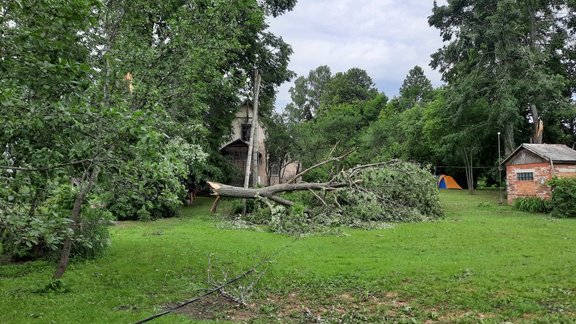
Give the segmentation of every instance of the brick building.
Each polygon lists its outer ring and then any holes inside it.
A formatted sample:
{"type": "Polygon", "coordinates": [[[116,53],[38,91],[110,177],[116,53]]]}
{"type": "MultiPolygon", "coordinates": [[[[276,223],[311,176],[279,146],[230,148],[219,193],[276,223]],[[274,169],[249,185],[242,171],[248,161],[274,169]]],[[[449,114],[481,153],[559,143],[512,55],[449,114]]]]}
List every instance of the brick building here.
{"type": "Polygon", "coordinates": [[[510,205],[516,199],[522,197],[537,197],[545,199],[551,199],[551,187],[547,185],[547,181],[555,177],[576,177],[576,151],[564,145],[552,144],[523,144],[501,163],[506,166],[507,198],[510,205]]]}

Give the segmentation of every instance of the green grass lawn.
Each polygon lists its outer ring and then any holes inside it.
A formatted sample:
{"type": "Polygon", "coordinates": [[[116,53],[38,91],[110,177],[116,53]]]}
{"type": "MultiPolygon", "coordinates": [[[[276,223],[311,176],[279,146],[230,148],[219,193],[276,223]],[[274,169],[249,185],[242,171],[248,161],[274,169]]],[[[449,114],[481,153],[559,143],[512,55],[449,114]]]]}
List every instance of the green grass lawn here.
{"type": "Polygon", "coordinates": [[[523,213],[498,204],[498,192],[480,192],[471,196],[462,191],[441,192],[441,198],[448,217],[440,221],[431,223],[396,224],[393,228],[370,231],[345,229],[342,236],[312,236],[299,239],[261,231],[225,229],[217,218],[208,216],[209,200],[201,200],[199,205],[183,209],[181,217],[146,223],[126,222],[111,228],[112,246],[102,258],[72,263],[64,277],[68,292],[37,293],[49,280],[55,265],[44,261],[0,266],[0,323],[57,323],[80,322],[88,323],[133,322],[151,316],[165,307],[191,298],[204,292],[207,285],[208,268],[215,281],[233,277],[281,248],[286,247],[258,276],[249,277],[227,291],[251,292],[245,286],[256,283],[248,307],[240,308],[224,302],[219,305],[204,303],[192,304],[184,314],[171,314],[154,321],[160,323],[195,322],[191,315],[210,314],[196,318],[232,319],[265,323],[273,321],[288,322],[309,322],[313,320],[352,322],[362,321],[423,322],[428,321],[451,322],[569,322],[576,321],[576,219],[553,219],[545,215],[523,213]]]}

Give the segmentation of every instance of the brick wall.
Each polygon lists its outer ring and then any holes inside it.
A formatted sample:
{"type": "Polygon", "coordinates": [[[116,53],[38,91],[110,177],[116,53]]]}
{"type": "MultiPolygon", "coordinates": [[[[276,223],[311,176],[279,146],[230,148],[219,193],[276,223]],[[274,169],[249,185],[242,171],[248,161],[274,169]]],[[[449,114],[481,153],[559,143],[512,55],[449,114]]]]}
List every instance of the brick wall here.
{"type": "Polygon", "coordinates": [[[557,177],[576,177],[576,165],[565,165],[558,164],[554,165],[555,174],[553,174],[557,177]]]}
{"type": "Polygon", "coordinates": [[[511,165],[506,165],[506,174],[508,203],[512,204],[514,200],[520,197],[536,197],[546,199],[551,199],[551,187],[545,184],[554,176],[559,177],[576,177],[576,165],[554,165],[554,172],[550,172],[552,166],[548,163],[533,163],[535,164],[511,165]],[[516,175],[520,172],[533,172],[533,180],[518,180],[516,175]]]}

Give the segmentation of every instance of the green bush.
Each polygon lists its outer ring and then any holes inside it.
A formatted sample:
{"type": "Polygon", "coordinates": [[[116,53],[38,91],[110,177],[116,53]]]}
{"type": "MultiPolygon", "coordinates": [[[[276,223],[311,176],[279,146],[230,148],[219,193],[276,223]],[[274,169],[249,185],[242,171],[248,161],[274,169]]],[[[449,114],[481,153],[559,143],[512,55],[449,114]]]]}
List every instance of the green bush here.
{"type": "Polygon", "coordinates": [[[4,212],[0,211],[0,238],[1,254],[16,260],[25,260],[41,258],[56,258],[66,237],[72,235],[73,244],[72,249],[72,255],[76,257],[94,257],[101,253],[109,244],[109,235],[107,227],[111,217],[110,213],[98,207],[100,204],[93,198],[83,207],[79,226],[73,233],[70,227],[70,215],[77,189],[68,183],[55,186],[50,192],[50,197],[40,205],[35,214],[30,214],[30,205],[14,203],[10,206],[5,206],[4,212]]]}
{"type": "Polygon", "coordinates": [[[550,213],[552,210],[552,204],[550,200],[548,200],[536,197],[523,197],[515,200],[513,206],[517,210],[533,213],[550,213]]]}
{"type": "Polygon", "coordinates": [[[552,187],[553,191],[552,196],[552,203],[553,207],[551,215],[558,218],[576,218],[576,178],[554,178],[549,183],[552,187]]]}
{"type": "Polygon", "coordinates": [[[183,199],[186,195],[186,187],[181,179],[187,178],[189,171],[189,163],[199,163],[205,159],[205,155],[198,147],[186,143],[177,138],[165,143],[158,139],[152,142],[163,146],[160,148],[153,146],[147,141],[137,144],[136,149],[143,151],[131,160],[124,164],[118,172],[123,176],[116,175],[111,177],[111,182],[104,185],[108,188],[106,203],[107,209],[119,220],[140,220],[144,221],[175,216],[182,203],[183,199]]]}

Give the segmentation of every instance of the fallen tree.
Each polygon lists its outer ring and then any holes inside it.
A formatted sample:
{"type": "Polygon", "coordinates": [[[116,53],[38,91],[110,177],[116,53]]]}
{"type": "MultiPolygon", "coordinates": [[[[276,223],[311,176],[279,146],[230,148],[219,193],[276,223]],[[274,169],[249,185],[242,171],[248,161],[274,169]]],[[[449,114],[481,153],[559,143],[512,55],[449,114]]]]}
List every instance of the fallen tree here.
{"type": "MultiPolygon", "coordinates": [[[[264,201],[269,210],[269,220],[275,219],[295,217],[322,222],[331,225],[379,221],[419,221],[440,218],[443,214],[440,207],[434,178],[431,173],[415,164],[396,160],[384,162],[362,165],[342,170],[324,182],[291,182],[260,188],[242,188],[214,182],[208,182],[216,199],[212,207],[214,213],[220,197],[232,197],[246,199],[259,199],[264,201]],[[280,195],[291,192],[302,192],[289,198],[280,195]],[[279,204],[282,208],[273,208],[272,202],[279,204]],[[297,210],[298,216],[290,215],[297,210]]],[[[309,168],[300,175],[314,168],[309,168]]],[[[327,164],[323,162],[317,165],[327,164]]]]}
{"type": "Polygon", "coordinates": [[[282,205],[290,207],[295,204],[291,201],[277,196],[277,194],[282,193],[305,190],[317,190],[328,191],[347,186],[347,183],[330,183],[332,182],[314,183],[301,182],[299,183],[283,183],[261,188],[246,188],[227,185],[215,182],[207,181],[217,199],[220,197],[231,197],[248,199],[267,198],[282,205]]]}

